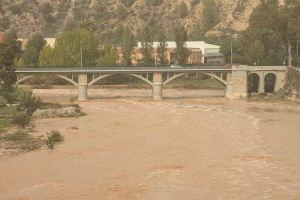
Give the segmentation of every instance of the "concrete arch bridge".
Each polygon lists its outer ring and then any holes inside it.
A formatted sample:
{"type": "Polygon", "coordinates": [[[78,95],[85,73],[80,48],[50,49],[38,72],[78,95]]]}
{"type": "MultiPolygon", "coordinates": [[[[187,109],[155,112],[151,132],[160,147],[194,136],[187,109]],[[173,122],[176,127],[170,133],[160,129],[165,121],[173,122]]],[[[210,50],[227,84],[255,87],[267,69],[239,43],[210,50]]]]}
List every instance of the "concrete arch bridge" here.
{"type": "Polygon", "coordinates": [[[35,76],[46,74],[58,77],[72,84],[78,88],[78,101],[86,101],[88,98],[88,88],[99,81],[115,74],[125,74],[139,79],[150,85],[152,88],[153,94],[152,92],[153,99],[160,100],[163,96],[163,87],[176,79],[189,74],[204,74],[215,79],[225,86],[225,96],[229,98],[240,98],[248,96],[249,92],[265,93],[267,89],[268,91],[273,88],[273,92],[280,90],[284,85],[287,67],[283,66],[213,66],[195,66],[183,67],[177,66],[176,68],[166,67],[163,68],[159,67],[110,67],[88,68],[18,68],[16,71],[18,79],[16,84],[20,84],[25,81],[35,76]],[[272,79],[273,81],[271,86],[266,87],[267,79],[272,79]],[[253,85],[257,85],[257,89],[253,89],[253,85]],[[256,84],[252,82],[257,82],[256,84]]]}

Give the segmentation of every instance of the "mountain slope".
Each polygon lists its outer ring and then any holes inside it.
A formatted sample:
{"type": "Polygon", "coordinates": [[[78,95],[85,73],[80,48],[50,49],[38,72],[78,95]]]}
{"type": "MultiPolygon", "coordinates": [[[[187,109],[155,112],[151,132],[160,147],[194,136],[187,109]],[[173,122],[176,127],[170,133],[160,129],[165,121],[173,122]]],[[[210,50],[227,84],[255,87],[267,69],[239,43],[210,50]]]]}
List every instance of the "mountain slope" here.
{"type": "MultiPolygon", "coordinates": [[[[33,33],[39,32],[49,37],[67,29],[71,29],[79,25],[81,21],[88,21],[94,28],[100,32],[107,32],[115,30],[120,24],[128,26],[135,32],[142,28],[146,23],[152,25],[162,23],[170,32],[176,23],[180,22],[185,24],[188,31],[191,32],[198,25],[202,23],[204,10],[203,0],[184,0],[187,10],[181,7],[183,0],[62,0],[0,0],[0,29],[7,30],[15,29],[23,37],[27,37],[33,33]]],[[[212,27],[210,33],[215,34],[222,34],[230,32],[238,32],[243,30],[247,27],[249,17],[255,7],[259,4],[260,0],[216,0],[218,12],[215,16],[218,20],[218,23],[212,27]]]]}

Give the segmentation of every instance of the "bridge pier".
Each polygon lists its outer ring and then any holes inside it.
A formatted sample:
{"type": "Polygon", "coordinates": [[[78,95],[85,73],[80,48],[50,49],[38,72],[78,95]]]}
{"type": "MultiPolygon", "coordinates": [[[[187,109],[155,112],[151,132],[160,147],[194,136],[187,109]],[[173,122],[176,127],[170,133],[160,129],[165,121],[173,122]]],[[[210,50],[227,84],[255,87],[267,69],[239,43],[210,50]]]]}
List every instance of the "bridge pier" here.
{"type": "Polygon", "coordinates": [[[264,82],[265,76],[265,74],[263,73],[259,73],[259,88],[258,93],[260,94],[264,94],[265,92],[265,85],[264,87],[265,83],[264,85],[265,80],[264,82]]]}
{"type": "Polygon", "coordinates": [[[88,89],[88,85],[87,74],[79,74],[78,79],[78,101],[87,101],[88,99],[88,95],[87,91],[88,89]]]}
{"type": "Polygon", "coordinates": [[[163,84],[162,77],[162,73],[153,73],[153,78],[152,95],[154,100],[161,100],[162,98],[162,90],[163,84]]]}
{"type": "Polygon", "coordinates": [[[225,97],[228,98],[233,98],[233,86],[234,86],[232,82],[228,82],[227,86],[226,84],[225,93],[225,97]]]}
{"type": "Polygon", "coordinates": [[[226,93],[228,89],[228,96],[226,95],[227,97],[232,98],[243,98],[248,96],[247,87],[247,70],[248,70],[247,66],[233,66],[232,68],[233,70],[231,75],[230,78],[231,79],[228,86],[227,85],[226,93]]]}

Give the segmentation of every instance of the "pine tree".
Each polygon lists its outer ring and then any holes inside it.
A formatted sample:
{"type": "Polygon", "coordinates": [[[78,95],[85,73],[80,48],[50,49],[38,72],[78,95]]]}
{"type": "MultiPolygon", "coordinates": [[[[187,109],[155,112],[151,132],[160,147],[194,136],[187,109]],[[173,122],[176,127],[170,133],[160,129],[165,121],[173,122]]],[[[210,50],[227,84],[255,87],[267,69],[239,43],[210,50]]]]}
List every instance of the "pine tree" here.
{"type": "Polygon", "coordinates": [[[53,66],[54,60],[54,49],[49,46],[50,45],[45,45],[40,53],[39,60],[39,66],[42,67],[48,67],[53,66]]]}
{"type": "Polygon", "coordinates": [[[104,48],[103,53],[100,59],[100,62],[101,66],[112,66],[116,64],[117,58],[116,48],[112,45],[111,44],[107,44],[103,46],[105,47],[104,48]]]}
{"type": "Polygon", "coordinates": [[[4,81],[2,86],[1,84],[1,95],[5,95],[4,96],[12,90],[12,85],[15,83],[16,79],[16,75],[14,71],[14,67],[15,63],[14,62],[20,57],[21,53],[21,44],[17,39],[17,34],[14,32],[9,32],[6,36],[6,38],[4,42],[0,43],[0,67],[1,65],[0,72],[0,80],[4,81]]]}
{"type": "Polygon", "coordinates": [[[81,49],[82,47],[83,66],[87,66],[91,67],[96,66],[99,55],[98,46],[98,41],[95,36],[94,32],[84,29],[79,29],[75,31],[69,31],[64,33],[59,37],[57,39],[55,44],[54,53],[54,63],[56,66],[71,67],[81,67],[81,49]]]}
{"type": "Polygon", "coordinates": [[[122,50],[124,62],[124,64],[128,66],[132,65],[132,58],[131,58],[133,50],[136,45],[135,37],[134,36],[128,28],[125,28],[123,35],[122,46],[122,50]]]}
{"type": "Polygon", "coordinates": [[[186,63],[186,60],[189,55],[188,49],[186,48],[187,34],[186,30],[185,30],[184,26],[180,25],[178,25],[175,30],[175,36],[176,48],[176,52],[175,54],[178,64],[180,64],[182,65],[186,63]]]}
{"type": "Polygon", "coordinates": [[[159,60],[159,62],[161,65],[165,65],[168,64],[167,53],[167,49],[168,47],[166,39],[165,31],[163,27],[160,27],[159,31],[158,32],[158,38],[159,46],[157,48],[157,52],[159,60]]]}
{"type": "Polygon", "coordinates": [[[186,4],[185,1],[180,1],[182,2],[178,5],[177,9],[178,13],[181,18],[186,18],[184,17],[188,16],[188,9],[186,4]]]}
{"type": "Polygon", "coordinates": [[[28,65],[33,66],[38,65],[38,61],[40,53],[40,52],[45,44],[46,44],[46,42],[42,36],[38,34],[35,34],[34,36],[30,38],[25,47],[25,49],[22,56],[22,59],[25,65],[28,65]]]}
{"type": "Polygon", "coordinates": [[[146,26],[143,31],[142,38],[142,43],[141,41],[142,48],[141,48],[143,56],[142,62],[144,63],[142,64],[150,65],[154,63],[153,52],[154,54],[153,43],[153,34],[149,28],[149,26],[146,26]]]}

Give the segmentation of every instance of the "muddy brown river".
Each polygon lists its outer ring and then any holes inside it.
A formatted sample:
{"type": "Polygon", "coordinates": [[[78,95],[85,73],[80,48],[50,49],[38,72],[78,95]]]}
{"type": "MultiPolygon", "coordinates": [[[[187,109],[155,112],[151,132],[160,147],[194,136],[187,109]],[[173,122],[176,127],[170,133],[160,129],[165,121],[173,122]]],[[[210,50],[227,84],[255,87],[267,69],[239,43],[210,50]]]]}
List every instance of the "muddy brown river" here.
{"type": "MultiPolygon", "coordinates": [[[[187,90],[171,89],[165,90],[166,99],[162,101],[154,101],[150,98],[152,90],[138,89],[90,89],[91,100],[80,104],[88,115],[80,118],[35,120],[36,134],[43,134],[55,128],[65,136],[65,142],[59,145],[53,150],[44,149],[16,156],[0,156],[0,200],[172,200],[231,199],[300,199],[300,104],[272,100],[264,101],[229,100],[222,97],[224,91],[212,90],[187,90]]],[[[76,95],[76,90],[62,89],[34,90],[36,94],[49,101],[67,102],[76,95]]]]}

